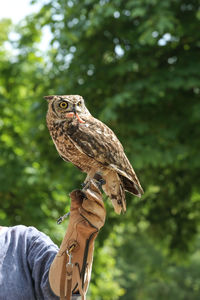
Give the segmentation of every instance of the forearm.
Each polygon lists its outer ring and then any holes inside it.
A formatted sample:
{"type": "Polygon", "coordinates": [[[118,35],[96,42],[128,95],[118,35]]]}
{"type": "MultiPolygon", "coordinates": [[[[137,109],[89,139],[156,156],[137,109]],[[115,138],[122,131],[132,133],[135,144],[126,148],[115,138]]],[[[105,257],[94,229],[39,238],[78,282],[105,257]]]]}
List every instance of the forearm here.
{"type": "Polygon", "coordinates": [[[86,292],[90,279],[93,257],[94,241],[97,235],[98,231],[97,229],[91,227],[86,220],[82,220],[81,222],[72,227],[68,229],[64,238],[61,245],[60,249],[53,262],[50,268],[49,275],[49,279],[51,287],[54,293],[59,296],[62,296],[63,290],[66,295],[66,290],[70,283],[72,293],[79,293],[81,294],[86,292]],[[69,272],[66,268],[66,266],[69,262],[69,255],[71,255],[71,263],[73,266],[68,265],[69,272]],[[70,273],[66,276],[67,271],[70,273]]]}
{"type": "Polygon", "coordinates": [[[85,296],[89,283],[91,274],[93,257],[94,243],[100,228],[102,227],[105,221],[105,210],[102,198],[98,186],[95,181],[91,181],[84,189],[83,192],[78,190],[71,193],[71,206],[69,224],[64,238],[60,247],[60,249],[51,266],[49,273],[49,280],[51,287],[55,294],[61,297],[61,299],[70,299],[69,295],[77,293],[81,294],[83,300],[85,296]],[[67,298],[64,297],[68,294],[67,298]]]}

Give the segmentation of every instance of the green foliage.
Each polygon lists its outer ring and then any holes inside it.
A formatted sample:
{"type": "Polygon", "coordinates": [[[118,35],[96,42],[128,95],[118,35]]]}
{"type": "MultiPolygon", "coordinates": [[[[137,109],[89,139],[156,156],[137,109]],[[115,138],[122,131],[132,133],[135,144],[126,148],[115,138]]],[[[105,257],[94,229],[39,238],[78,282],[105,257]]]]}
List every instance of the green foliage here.
{"type": "Polygon", "coordinates": [[[200,92],[199,29],[199,9],[197,1],[191,0],[164,1],[152,0],[128,1],[86,0],[56,1],[48,0],[37,14],[29,16],[14,29],[20,37],[12,42],[9,33],[14,28],[9,20],[0,20],[0,197],[1,201],[0,216],[2,225],[10,225],[18,224],[33,225],[51,236],[55,242],[60,243],[66,224],[58,227],[55,222],[57,217],[69,209],[69,191],[79,187],[85,176],[71,165],[64,162],[60,159],[51,140],[45,124],[46,104],[42,97],[48,94],[81,94],[86,100],[87,105],[92,114],[110,126],[118,136],[144,187],[145,193],[141,200],[127,195],[127,213],[122,216],[115,216],[110,204],[106,201],[107,211],[107,221],[97,241],[92,280],[89,297],[93,299],[136,299],[140,300],[173,299],[198,299],[199,291],[199,265],[200,261],[197,238],[199,237],[200,182],[199,178],[200,160],[199,150],[200,146],[200,111],[199,96],[200,92]],[[52,36],[51,44],[47,52],[41,51],[42,31],[47,27],[51,28],[52,36]]]}

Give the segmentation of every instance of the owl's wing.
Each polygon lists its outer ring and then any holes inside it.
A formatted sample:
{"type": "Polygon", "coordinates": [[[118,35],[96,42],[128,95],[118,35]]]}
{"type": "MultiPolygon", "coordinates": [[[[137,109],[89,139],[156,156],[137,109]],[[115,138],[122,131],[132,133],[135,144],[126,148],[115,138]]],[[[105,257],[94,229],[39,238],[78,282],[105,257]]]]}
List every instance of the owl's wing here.
{"type": "Polygon", "coordinates": [[[129,161],[124,152],[123,147],[114,133],[110,128],[100,121],[91,116],[84,119],[86,123],[81,124],[75,120],[70,124],[68,124],[67,133],[74,145],[82,152],[93,158],[101,164],[117,171],[121,178],[124,184],[126,190],[138,196],[142,196],[143,190],[137,177],[129,161]]]}

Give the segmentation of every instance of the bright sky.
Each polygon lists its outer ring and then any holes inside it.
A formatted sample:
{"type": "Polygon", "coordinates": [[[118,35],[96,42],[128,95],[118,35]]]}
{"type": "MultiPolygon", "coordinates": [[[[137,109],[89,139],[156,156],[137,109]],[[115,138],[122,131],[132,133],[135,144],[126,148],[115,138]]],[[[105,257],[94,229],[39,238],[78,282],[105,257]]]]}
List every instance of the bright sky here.
{"type": "MultiPolygon", "coordinates": [[[[33,5],[29,4],[31,0],[0,0],[0,19],[5,18],[10,18],[13,22],[15,24],[17,23],[21,20],[26,16],[32,13],[39,11],[42,5],[46,1],[42,0],[38,1],[40,4],[37,3],[33,5]]],[[[40,44],[40,49],[42,50],[46,50],[52,37],[52,35],[48,26],[45,26],[42,31],[43,35],[42,40],[40,44]]],[[[9,37],[12,39],[12,37],[15,37],[12,32],[9,37]]],[[[5,45],[8,49],[10,48],[8,44],[5,45]]]]}
{"type": "Polygon", "coordinates": [[[0,19],[4,18],[8,18],[12,19],[13,22],[16,23],[22,19],[27,15],[34,12],[38,11],[40,5],[36,4],[32,5],[30,4],[30,0],[0,0],[0,19]]]}

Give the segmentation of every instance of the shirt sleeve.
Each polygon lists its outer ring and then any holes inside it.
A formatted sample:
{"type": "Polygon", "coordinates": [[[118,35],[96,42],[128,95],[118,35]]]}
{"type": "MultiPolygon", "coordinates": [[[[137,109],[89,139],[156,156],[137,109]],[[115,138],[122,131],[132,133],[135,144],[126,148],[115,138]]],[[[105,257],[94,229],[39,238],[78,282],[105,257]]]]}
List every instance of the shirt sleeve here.
{"type": "MultiPolygon", "coordinates": [[[[57,253],[59,249],[52,241],[48,236],[33,227],[28,227],[28,264],[30,268],[34,285],[35,294],[35,298],[39,300],[45,300],[49,299],[54,300],[59,300],[60,298],[53,293],[50,286],[48,277],[51,264],[57,253]]],[[[72,295],[72,300],[81,300],[81,295],[72,295]]]]}
{"type": "Polygon", "coordinates": [[[33,227],[29,227],[27,236],[28,240],[28,251],[27,255],[28,263],[32,276],[34,286],[35,294],[36,299],[43,299],[60,300],[53,292],[50,287],[49,281],[48,279],[49,269],[54,258],[58,251],[58,247],[52,242],[50,238],[43,233],[39,231],[33,227]]]}

